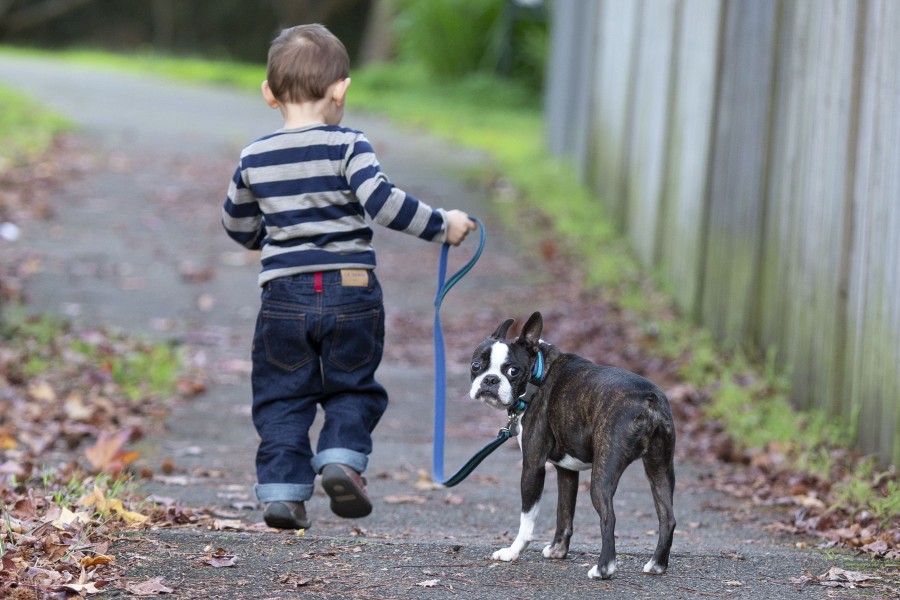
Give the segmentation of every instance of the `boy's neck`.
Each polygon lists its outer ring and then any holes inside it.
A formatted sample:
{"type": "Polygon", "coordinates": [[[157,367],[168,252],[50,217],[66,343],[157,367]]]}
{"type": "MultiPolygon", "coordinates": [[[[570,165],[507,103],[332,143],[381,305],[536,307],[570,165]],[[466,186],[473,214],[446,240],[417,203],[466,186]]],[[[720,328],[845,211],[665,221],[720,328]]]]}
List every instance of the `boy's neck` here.
{"type": "Polygon", "coordinates": [[[335,125],[339,123],[340,119],[335,122],[335,118],[331,103],[323,99],[318,101],[295,103],[287,103],[279,105],[284,121],[284,129],[294,129],[316,125],[335,125]]]}

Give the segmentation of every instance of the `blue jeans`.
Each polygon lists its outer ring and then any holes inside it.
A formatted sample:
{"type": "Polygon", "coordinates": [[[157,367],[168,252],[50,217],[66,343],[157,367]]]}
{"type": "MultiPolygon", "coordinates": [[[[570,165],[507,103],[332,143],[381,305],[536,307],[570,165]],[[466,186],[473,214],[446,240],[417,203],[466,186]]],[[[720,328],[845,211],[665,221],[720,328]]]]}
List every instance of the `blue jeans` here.
{"type": "Polygon", "coordinates": [[[338,271],[303,274],[274,279],[265,285],[254,337],[252,354],[253,422],[260,437],[256,460],[257,477],[256,494],[261,502],[286,501],[305,501],[311,497],[316,476],[327,463],[346,464],[360,473],[365,472],[372,449],[371,433],[388,405],[387,391],[373,378],[383,353],[384,335],[384,312],[382,291],[373,271],[368,271],[343,285],[342,272],[338,271]],[[314,457],[309,435],[319,404],[323,407],[325,418],[314,457]]]}

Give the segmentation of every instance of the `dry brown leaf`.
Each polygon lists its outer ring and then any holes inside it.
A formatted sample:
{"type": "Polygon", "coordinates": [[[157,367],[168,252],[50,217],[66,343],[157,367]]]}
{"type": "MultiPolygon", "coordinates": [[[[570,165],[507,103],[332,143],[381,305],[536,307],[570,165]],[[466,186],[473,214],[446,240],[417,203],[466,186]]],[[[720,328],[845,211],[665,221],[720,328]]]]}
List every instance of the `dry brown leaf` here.
{"type": "Polygon", "coordinates": [[[99,582],[79,583],[71,583],[63,585],[63,588],[79,594],[85,594],[89,595],[102,593],[103,592],[102,588],[108,583],[104,581],[97,581],[99,582]]]}
{"type": "Polygon", "coordinates": [[[149,596],[174,593],[174,589],[167,586],[163,583],[163,577],[161,576],[139,583],[128,583],[125,587],[126,591],[133,595],[140,596],[149,596]]]}
{"type": "Polygon", "coordinates": [[[434,481],[427,471],[420,469],[418,472],[418,478],[413,487],[418,491],[426,491],[444,489],[443,485],[434,481]]]}
{"type": "Polygon", "coordinates": [[[79,562],[82,567],[87,569],[92,567],[115,564],[115,557],[111,555],[101,555],[87,556],[83,557],[79,562]]]}
{"type": "Polygon", "coordinates": [[[33,381],[28,386],[28,393],[31,398],[37,401],[49,403],[55,402],[57,398],[56,392],[50,384],[45,381],[33,381]]]}
{"type": "Polygon", "coordinates": [[[245,527],[242,521],[235,519],[213,519],[212,529],[217,531],[230,530],[243,530],[245,527]]]}
{"type": "Polygon", "coordinates": [[[100,433],[96,443],[85,451],[85,455],[95,472],[115,473],[121,471],[140,456],[139,452],[124,452],[123,447],[129,440],[131,436],[131,430],[123,430],[113,434],[104,431],[100,433]]]}
{"type": "Polygon", "coordinates": [[[237,556],[227,554],[224,549],[218,548],[216,551],[204,557],[203,562],[216,568],[229,567],[234,566],[237,561],[237,556]]]}
{"type": "Polygon", "coordinates": [[[385,496],[383,500],[385,503],[392,504],[424,504],[428,502],[426,497],[408,494],[400,494],[398,495],[393,495],[385,496]]]}

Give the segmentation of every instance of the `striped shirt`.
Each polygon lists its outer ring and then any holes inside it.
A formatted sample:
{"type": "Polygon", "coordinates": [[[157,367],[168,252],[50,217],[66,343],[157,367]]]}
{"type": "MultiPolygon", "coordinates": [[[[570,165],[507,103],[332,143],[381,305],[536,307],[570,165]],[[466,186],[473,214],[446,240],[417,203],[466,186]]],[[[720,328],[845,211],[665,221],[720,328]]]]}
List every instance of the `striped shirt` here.
{"type": "Polygon", "coordinates": [[[394,186],[381,170],[371,145],[361,132],[337,126],[315,125],[303,128],[279,130],[250,144],[242,151],[240,161],[228,189],[222,212],[222,224],[230,237],[247,248],[261,251],[262,269],[259,276],[259,286],[275,278],[301,273],[348,268],[374,269],[376,262],[372,243],[373,231],[366,223],[366,215],[377,224],[431,241],[444,242],[446,237],[446,215],[442,209],[434,209],[394,186]]]}

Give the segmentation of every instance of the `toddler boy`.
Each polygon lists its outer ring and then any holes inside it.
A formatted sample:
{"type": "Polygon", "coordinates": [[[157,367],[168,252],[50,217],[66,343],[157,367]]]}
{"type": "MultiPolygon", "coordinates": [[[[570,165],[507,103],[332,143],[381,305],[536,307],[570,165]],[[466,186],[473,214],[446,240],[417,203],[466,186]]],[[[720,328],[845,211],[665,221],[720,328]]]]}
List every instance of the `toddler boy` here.
{"type": "Polygon", "coordinates": [[[266,505],[263,517],[268,526],[290,530],[310,527],[304,503],[311,497],[318,473],[334,514],[348,518],[364,517],[373,510],[362,479],[372,448],[371,433],[388,405],[387,392],[373,377],[383,354],[384,312],[381,288],[373,270],[376,264],[371,229],[364,219],[431,241],[458,245],[475,226],[464,211],[434,209],[392,185],[381,170],[370,144],[361,132],[340,126],[349,84],[349,58],[342,43],[323,26],[313,24],[285,29],[271,44],[262,95],[270,107],[281,110],[285,127],[246,146],[223,203],[222,222],[229,236],[249,249],[261,250],[261,303],[252,346],[253,422],[260,437],[256,459],[258,500],[266,505]],[[320,404],[325,418],[314,456],[308,434],[320,404]]]}

